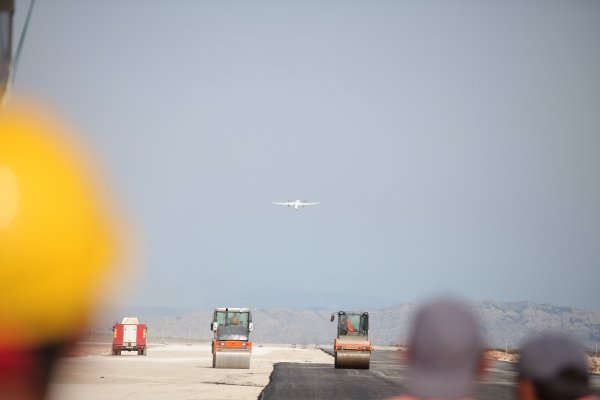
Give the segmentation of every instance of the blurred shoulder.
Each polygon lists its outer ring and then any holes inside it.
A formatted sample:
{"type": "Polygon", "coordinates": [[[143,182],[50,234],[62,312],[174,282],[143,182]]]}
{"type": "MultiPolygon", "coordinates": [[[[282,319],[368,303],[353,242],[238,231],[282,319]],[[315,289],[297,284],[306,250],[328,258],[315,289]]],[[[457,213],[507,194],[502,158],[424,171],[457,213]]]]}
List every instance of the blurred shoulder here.
{"type": "Polygon", "coordinates": [[[403,395],[405,396],[399,396],[386,399],[387,400],[419,400],[418,398],[411,396],[403,395]]]}
{"type": "MultiPolygon", "coordinates": [[[[404,396],[400,396],[384,399],[387,400],[443,400],[441,399],[424,399],[408,395],[402,395],[404,396]]],[[[588,397],[590,398],[586,398],[578,399],[579,400],[600,400],[596,397],[588,397]]],[[[476,400],[473,398],[463,398],[465,399],[460,399],[463,400],[476,400]]]]}

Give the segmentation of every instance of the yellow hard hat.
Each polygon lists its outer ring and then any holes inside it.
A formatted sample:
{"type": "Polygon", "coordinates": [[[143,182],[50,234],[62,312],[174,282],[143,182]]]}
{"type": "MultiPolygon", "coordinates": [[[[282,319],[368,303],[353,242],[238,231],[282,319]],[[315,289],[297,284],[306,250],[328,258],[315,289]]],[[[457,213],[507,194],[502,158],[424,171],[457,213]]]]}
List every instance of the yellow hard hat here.
{"type": "Polygon", "coordinates": [[[74,337],[85,328],[92,310],[102,294],[103,285],[115,260],[116,229],[111,220],[104,193],[100,189],[94,173],[80,148],[70,139],[69,128],[40,107],[29,104],[10,105],[0,111],[0,345],[28,346],[54,342],[74,337]]]}

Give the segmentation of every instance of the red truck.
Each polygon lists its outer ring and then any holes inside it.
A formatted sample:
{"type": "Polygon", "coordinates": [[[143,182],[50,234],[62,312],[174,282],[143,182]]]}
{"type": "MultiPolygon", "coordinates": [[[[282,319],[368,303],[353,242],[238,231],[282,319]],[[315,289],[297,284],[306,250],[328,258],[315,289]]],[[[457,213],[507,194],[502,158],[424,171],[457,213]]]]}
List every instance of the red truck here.
{"type": "Polygon", "coordinates": [[[113,326],[113,334],[112,355],[120,355],[122,351],[137,351],[139,355],[147,356],[147,329],[146,324],[140,323],[137,317],[124,317],[121,323],[115,323],[113,326]]]}

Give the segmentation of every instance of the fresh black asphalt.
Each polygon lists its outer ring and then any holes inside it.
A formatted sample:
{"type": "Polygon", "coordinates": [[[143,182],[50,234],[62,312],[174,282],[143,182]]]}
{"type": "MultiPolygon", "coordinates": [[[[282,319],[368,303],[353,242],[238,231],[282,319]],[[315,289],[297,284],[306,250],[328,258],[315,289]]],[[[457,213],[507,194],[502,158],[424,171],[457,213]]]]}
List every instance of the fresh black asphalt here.
{"type": "MultiPolygon", "coordinates": [[[[351,400],[384,399],[406,393],[407,381],[406,367],[402,363],[399,352],[391,350],[376,350],[372,353],[370,370],[335,369],[332,362],[328,364],[292,363],[279,363],[275,365],[270,384],[266,387],[260,397],[261,400],[330,399],[351,400]]],[[[482,400],[504,400],[515,399],[514,378],[515,380],[514,363],[491,361],[487,373],[476,385],[475,398],[482,400]]],[[[600,385],[599,379],[595,378],[594,385],[600,385]]],[[[332,351],[323,349],[329,353],[332,351]]]]}

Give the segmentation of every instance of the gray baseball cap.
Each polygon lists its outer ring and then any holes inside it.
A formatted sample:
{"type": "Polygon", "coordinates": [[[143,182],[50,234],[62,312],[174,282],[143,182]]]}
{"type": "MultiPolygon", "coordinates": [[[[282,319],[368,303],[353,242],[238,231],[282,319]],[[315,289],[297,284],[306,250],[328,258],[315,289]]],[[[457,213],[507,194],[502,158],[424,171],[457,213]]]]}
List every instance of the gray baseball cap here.
{"type": "Polygon", "coordinates": [[[432,397],[444,399],[457,399],[466,397],[471,393],[475,379],[482,362],[482,354],[484,343],[478,319],[475,314],[467,305],[455,299],[447,298],[441,298],[426,304],[418,310],[415,318],[410,345],[410,378],[409,389],[412,394],[421,397],[432,397]]]}

